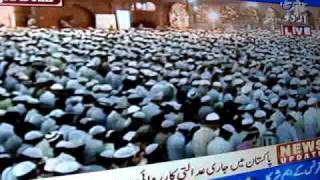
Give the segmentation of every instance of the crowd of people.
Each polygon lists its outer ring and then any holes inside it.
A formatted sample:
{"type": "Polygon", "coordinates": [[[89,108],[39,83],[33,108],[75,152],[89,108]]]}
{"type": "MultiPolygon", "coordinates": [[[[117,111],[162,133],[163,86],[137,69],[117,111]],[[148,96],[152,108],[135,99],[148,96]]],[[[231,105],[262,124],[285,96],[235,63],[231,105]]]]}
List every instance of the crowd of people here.
{"type": "Polygon", "coordinates": [[[64,29],[60,30],[46,29],[17,29],[0,31],[0,171],[2,180],[26,179],[105,170],[223,153],[251,148],[312,138],[316,138],[320,132],[320,37],[319,33],[305,38],[281,36],[278,32],[259,30],[218,33],[201,30],[179,31],[170,30],[132,29],[124,31],[111,32],[93,29],[64,29]]]}

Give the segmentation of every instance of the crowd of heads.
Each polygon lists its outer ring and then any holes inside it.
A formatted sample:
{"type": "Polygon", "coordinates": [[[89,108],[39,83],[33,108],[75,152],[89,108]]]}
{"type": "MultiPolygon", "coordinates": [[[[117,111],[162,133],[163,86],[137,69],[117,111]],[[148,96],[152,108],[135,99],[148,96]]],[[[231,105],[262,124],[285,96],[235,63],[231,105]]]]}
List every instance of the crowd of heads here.
{"type": "Polygon", "coordinates": [[[26,179],[98,171],[224,153],[239,150],[317,137],[320,132],[320,75],[320,35],[316,33],[310,37],[303,38],[282,36],[274,31],[242,31],[222,33],[201,30],[179,31],[166,31],[146,29],[111,32],[92,29],[85,30],[69,29],[56,30],[50,29],[18,29],[0,31],[0,163],[1,180],[26,179]]]}

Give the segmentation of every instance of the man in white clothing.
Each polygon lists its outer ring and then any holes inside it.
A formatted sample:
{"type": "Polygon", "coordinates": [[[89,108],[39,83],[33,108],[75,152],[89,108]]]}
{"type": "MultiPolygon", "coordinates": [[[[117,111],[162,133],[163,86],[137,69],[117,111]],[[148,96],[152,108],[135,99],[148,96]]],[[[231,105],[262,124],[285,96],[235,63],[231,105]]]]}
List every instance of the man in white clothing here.
{"type": "Polygon", "coordinates": [[[298,141],[298,137],[296,129],[294,127],[295,122],[296,122],[294,118],[290,116],[289,116],[286,122],[285,120],[281,125],[277,127],[276,132],[277,138],[278,136],[279,143],[286,143],[294,141],[298,141]]]}
{"type": "Polygon", "coordinates": [[[307,103],[309,107],[307,111],[303,114],[304,122],[305,138],[312,139],[312,138],[316,138],[318,134],[320,131],[320,110],[317,105],[318,104],[318,100],[315,98],[309,98],[308,102],[307,103]]]}

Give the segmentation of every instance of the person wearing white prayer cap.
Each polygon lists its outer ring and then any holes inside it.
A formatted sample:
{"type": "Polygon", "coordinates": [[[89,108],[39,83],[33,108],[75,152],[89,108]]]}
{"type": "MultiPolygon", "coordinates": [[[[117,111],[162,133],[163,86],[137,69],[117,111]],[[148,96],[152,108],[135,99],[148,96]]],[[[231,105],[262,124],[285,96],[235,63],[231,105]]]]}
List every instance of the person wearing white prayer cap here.
{"type": "Polygon", "coordinates": [[[149,145],[145,148],[145,156],[147,159],[148,164],[158,163],[163,161],[164,159],[164,155],[161,150],[161,148],[158,144],[154,143],[149,145]]]}
{"type": "Polygon", "coordinates": [[[40,96],[39,101],[44,104],[51,108],[53,108],[55,105],[56,98],[54,94],[52,92],[48,91],[45,92],[40,96]]]}
{"type": "Polygon", "coordinates": [[[230,139],[235,132],[235,130],[233,126],[229,124],[227,124],[223,126],[220,131],[220,135],[216,137],[211,141],[209,143],[207,147],[207,154],[210,155],[220,154],[229,152],[233,151],[235,147],[234,146],[230,140],[230,139]]]}
{"type": "Polygon", "coordinates": [[[182,132],[176,131],[176,132],[168,137],[166,145],[168,154],[168,159],[171,160],[179,160],[185,158],[185,154],[186,138],[182,132]]]}
{"type": "Polygon", "coordinates": [[[241,131],[238,133],[235,132],[230,139],[230,140],[235,147],[242,143],[245,138],[248,134],[251,129],[253,128],[254,122],[254,121],[251,115],[245,114],[244,116],[243,114],[242,120],[239,116],[241,123],[241,131]]]}
{"type": "Polygon", "coordinates": [[[307,103],[309,107],[307,111],[303,114],[304,123],[305,137],[306,138],[310,139],[315,138],[319,135],[318,134],[320,131],[319,126],[320,128],[320,110],[318,106],[317,105],[318,101],[316,98],[312,97],[308,99],[307,103]]]}
{"type": "Polygon", "coordinates": [[[121,74],[121,68],[117,66],[116,66],[112,68],[110,72],[108,72],[108,73],[105,77],[105,81],[106,83],[111,85],[113,89],[118,90],[122,87],[122,78],[120,72],[121,74]]]}
{"type": "Polygon", "coordinates": [[[204,125],[200,127],[201,128],[194,133],[192,140],[192,147],[195,157],[206,156],[207,154],[207,146],[210,141],[215,137],[219,135],[220,119],[219,115],[213,112],[214,113],[211,113],[206,116],[205,123],[207,123],[207,126],[204,125]]]}
{"type": "Polygon", "coordinates": [[[304,138],[304,123],[303,114],[301,112],[297,111],[290,111],[288,114],[289,117],[294,119],[295,120],[294,127],[296,129],[297,135],[299,140],[303,140],[304,138]]]}
{"type": "Polygon", "coordinates": [[[113,164],[114,156],[113,156],[115,151],[114,146],[109,146],[107,147],[98,155],[97,160],[98,164],[102,165],[104,167],[109,169],[113,164]]]}
{"type": "Polygon", "coordinates": [[[243,150],[253,148],[255,147],[259,136],[260,136],[259,134],[259,130],[257,128],[253,127],[249,129],[247,134],[246,135],[243,139],[241,143],[236,146],[236,149],[239,150],[243,150]]]}
{"type": "Polygon", "coordinates": [[[295,122],[296,122],[295,118],[288,116],[286,121],[282,122],[283,123],[279,125],[276,130],[276,134],[278,138],[279,143],[286,143],[291,142],[298,141],[298,137],[296,129],[294,127],[295,122]]]}
{"type": "Polygon", "coordinates": [[[264,135],[266,131],[267,130],[264,123],[265,123],[266,118],[266,114],[267,115],[265,111],[261,110],[257,110],[254,115],[255,121],[254,125],[253,126],[257,128],[258,128],[259,132],[259,133],[262,137],[263,133],[264,135]]]}
{"type": "Polygon", "coordinates": [[[120,114],[115,111],[112,111],[107,117],[106,126],[111,129],[113,129],[117,131],[121,131],[128,127],[129,127],[130,124],[132,120],[130,119],[126,119],[120,114]]]}
{"type": "Polygon", "coordinates": [[[286,121],[285,120],[285,115],[287,112],[287,101],[285,100],[281,100],[278,104],[279,110],[277,110],[272,114],[270,118],[275,122],[278,127],[282,122],[286,121]]]}
{"type": "Polygon", "coordinates": [[[161,123],[161,127],[159,132],[155,135],[154,140],[154,142],[158,144],[162,147],[164,147],[166,144],[168,137],[175,132],[176,128],[176,122],[173,120],[166,119],[161,123]]]}
{"type": "Polygon", "coordinates": [[[124,167],[132,165],[133,161],[132,163],[133,158],[138,155],[138,157],[141,150],[140,147],[133,144],[128,144],[128,145],[117,150],[115,152],[113,155],[116,161],[116,165],[119,167],[124,167]]]}
{"type": "Polygon", "coordinates": [[[31,144],[31,145],[35,145],[41,141],[44,137],[44,136],[41,132],[37,131],[29,131],[29,132],[25,134],[24,138],[25,142],[31,144]]]}

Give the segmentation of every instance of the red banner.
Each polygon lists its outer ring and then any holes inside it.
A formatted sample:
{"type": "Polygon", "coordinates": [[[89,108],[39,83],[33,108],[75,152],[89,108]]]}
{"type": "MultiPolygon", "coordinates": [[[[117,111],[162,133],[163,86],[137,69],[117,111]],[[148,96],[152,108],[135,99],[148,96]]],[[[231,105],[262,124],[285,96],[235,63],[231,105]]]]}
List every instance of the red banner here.
{"type": "Polygon", "coordinates": [[[63,0],[0,0],[0,6],[62,6],[63,4],[63,0]]]}
{"type": "Polygon", "coordinates": [[[310,159],[319,158],[320,156],[320,138],[316,139],[297,142],[295,142],[286,144],[282,144],[277,146],[278,162],[280,164],[284,164],[293,162],[306,160],[310,159]]]}
{"type": "Polygon", "coordinates": [[[310,26],[294,25],[282,25],[281,28],[281,34],[287,36],[309,36],[313,35],[311,33],[311,28],[310,26]]]}

